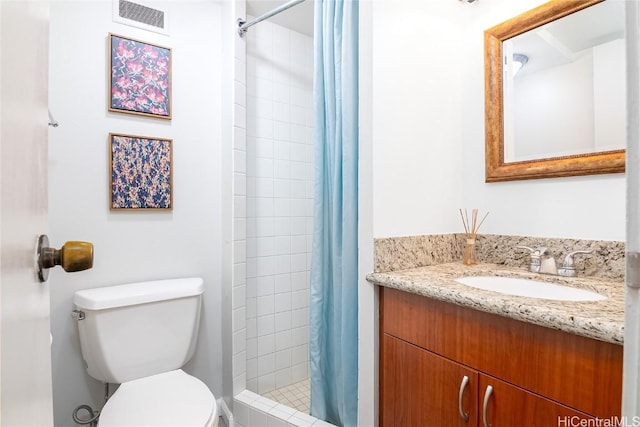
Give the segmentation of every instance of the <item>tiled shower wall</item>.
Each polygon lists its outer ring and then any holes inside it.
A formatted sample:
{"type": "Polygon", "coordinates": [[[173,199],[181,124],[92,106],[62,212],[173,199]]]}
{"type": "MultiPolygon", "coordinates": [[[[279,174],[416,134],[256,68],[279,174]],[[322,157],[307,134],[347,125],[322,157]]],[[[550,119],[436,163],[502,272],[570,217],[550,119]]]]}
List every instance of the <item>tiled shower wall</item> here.
{"type": "Polygon", "coordinates": [[[309,366],[308,356],[309,274],[311,246],[313,198],[313,119],[312,92],[313,70],[313,38],[265,21],[251,28],[246,37],[246,292],[246,389],[259,393],[264,393],[307,378],[309,366]]]}

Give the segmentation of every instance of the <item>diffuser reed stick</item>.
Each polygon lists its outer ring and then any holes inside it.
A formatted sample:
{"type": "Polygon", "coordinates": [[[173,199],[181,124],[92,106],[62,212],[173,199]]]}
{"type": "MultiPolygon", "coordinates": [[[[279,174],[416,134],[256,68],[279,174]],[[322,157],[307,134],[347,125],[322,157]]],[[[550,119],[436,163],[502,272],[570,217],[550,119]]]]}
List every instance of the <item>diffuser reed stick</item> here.
{"type": "Polygon", "coordinates": [[[478,209],[472,209],[471,220],[469,222],[469,217],[466,207],[463,214],[462,209],[459,210],[465,232],[466,242],[463,254],[463,264],[468,265],[473,265],[477,264],[475,241],[476,236],[479,229],[487,217],[489,213],[488,211],[478,224],[478,209]]]}

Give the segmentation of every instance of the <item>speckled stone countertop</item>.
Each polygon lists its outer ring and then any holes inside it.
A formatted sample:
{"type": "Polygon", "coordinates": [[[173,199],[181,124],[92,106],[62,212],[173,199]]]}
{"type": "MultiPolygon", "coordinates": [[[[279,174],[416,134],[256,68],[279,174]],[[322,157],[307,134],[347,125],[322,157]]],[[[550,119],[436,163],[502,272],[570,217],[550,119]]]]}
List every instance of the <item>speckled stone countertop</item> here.
{"type": "Polygon", "coordinates": [[[531,273],[525,270],[494,264],[485,263],[467,267],[460,262],[454,262],[393,271],[372,273],[367,276],[367,280],[376,284],[483,311],[603,341],[622,345],[624,334],[624,282],[619,279],[582,277],[569,278],[531,273]],[[591,290],[607,296],[607,300],[586,302],[558,301],[516,296],[478,289],[455,282],[454,279],[463,276],[483,276],[486,275],[529,278],[591,290]]]}

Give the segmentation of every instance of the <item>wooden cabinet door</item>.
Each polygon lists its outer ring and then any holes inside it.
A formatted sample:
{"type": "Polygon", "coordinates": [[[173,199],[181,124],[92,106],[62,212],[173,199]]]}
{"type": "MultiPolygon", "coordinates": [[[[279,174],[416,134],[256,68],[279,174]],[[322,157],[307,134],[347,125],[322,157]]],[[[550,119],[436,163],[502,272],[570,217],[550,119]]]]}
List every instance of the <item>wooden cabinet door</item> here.
{"type": "Polygon", "coordinates": [[[441,427],[446,426],[475,427],[477,423],[477,408],[478,372],[389,335],[383,333],[381,345],[380,411],[382,427],[441,427]],[[462,381],[465,376],[469,379],[461,398],[460,407],[468,416],[466,422],[460,414],[459,403],[459,394],[462,381]]]}
{"type": "MultiPolygon", "coordinates": [[[[478,394],[479,418],[478,425],[483,427],[487,426],[496,427],[511,427],[515,425],[522,427],[559,426],[582,425],[592,425],[585,421],[595,417],[577,411],[561,404],[494,378],[483,374],[479,374],[479,387],[478,394]],[[487,387],[493,388],[490,396],[486,398],[487,387]]],[[[524,371],[521,375],[528,375],[524,371]]]]}

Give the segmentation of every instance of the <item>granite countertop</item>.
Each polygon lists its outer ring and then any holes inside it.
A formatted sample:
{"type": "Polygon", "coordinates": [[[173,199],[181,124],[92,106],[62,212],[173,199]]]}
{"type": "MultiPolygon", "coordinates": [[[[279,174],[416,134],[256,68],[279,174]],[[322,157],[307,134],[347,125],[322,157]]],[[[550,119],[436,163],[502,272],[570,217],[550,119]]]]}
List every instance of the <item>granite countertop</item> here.
{"type": "Polygon", "coordinates": [[[624,337],[624,281],[587,277],[564,277],[539,274],[495,264],[479,264],[475,266],[466,266],[458,262],[380,273],[372,273],[367,276],[367,280],[376,284],[483,311],[607,342],[622,345],[624,337]],[[483,275],[528,278],[580,288],[591,290],[607,296],[607,300],[585,302],[559,301],[516,296],[478,289],[457,283],[454,279],[463,276],[481,276],[483,275]]]}

